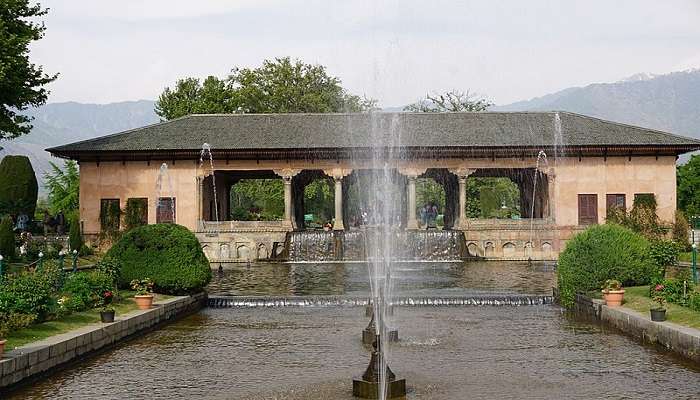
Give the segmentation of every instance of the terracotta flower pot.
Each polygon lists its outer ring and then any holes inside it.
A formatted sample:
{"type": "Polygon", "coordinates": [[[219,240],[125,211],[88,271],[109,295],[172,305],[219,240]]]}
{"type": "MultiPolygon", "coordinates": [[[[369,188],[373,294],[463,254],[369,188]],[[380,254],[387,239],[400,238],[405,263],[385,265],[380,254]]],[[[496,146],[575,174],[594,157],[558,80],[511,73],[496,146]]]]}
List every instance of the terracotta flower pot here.
{"type": "Polygon", "coordinates": [[[150,294],[146,295],[135,295],[134,298],[137,305],[140,310],[146,310],[151,308],[153,303],[154,295],[150,294]]]}
{"type": "Polygon", "coordinates": [[[2,359],[4,351],[4,347],[5,347],[6,340],[0,340],[0,359],[2,359]]]}
{"type": "Polygon", "coordinates": [[[624,288],[620,290],[604,290],[602,291],[607,307],[616,307],[621,306],[625,292],[624,288]]]}

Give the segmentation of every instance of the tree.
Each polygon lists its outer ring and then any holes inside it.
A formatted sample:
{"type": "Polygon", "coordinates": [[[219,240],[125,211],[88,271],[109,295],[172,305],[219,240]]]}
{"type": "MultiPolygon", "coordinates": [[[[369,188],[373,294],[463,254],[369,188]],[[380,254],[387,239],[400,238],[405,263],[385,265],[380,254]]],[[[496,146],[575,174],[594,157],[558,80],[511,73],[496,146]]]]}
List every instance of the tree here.
{"type": "Polygon", "coordinates": [[[38,188],[36,177],[29,158],[25,156],[13,155],[9,155],[4,157],[0,163],[0,215],[16,215],[25,214],[31,218],[33,218],[37,202],[38,188]]]}
{"type": "Polygon", "coordinates": [[[187,78],[177,81],[175,89],[166,88],[159,98],[155,110],[158,115],[167,120],[191,114],[216,113],[316,113],[339,112],[360,112],[370,110],[376,106],[376,101],[350,94],[342,87],[339,78],[328,75],[324,66],[308,64],[286,57],[264,61],[262,66],[255,68],[234,68],[229,76],[223,80],[211,75],[201,83],[198,78],[187,78]]]}
{"type": "Polygon", "coordinates": [[[700,156],[694,154],[687,163],[677,166],[677,196],[678,208],[682,210],[689,217],[700,215],[700,156]]]}
{"type": "Polygon", "coordinates": [[[77,162],[70,160],[64,162],[64,168],[62,169],[52,162],[49,163],[53,171],[45,173],[45,186],[48,191],[48,196],[50,209],[53,214],[63,211],[70,218],[73,216],[77,216],[79,204],[79,171],[77,162]]]}
{"type": "Polygon", "coordinates": [[[404,107],[404,111],[415,112],[478,112],[485,111],[494,104],[483,98],[477,97],[469,93],[469,91],[464,92],[457,90],[453,90],[442,94],[426,95],[426,98],[420,101],[404,107]]]}
{"type": "Polygon", "coordinates": [[[82,251],[84,244],[80,227],[79,217],[75,216],[70,219],[69,240],[69,244],[71,251],[76,250],[80,253],[82,251]]]}
{"type": "Polygon", "coordinates": [[[29,123],[31,119],[27,116],[17,113],[31,106],[39,106],[45,103],[49,92],[43,86],[55,80],[57,75],[50,76],[44,73],[42,67],[31,63],[29,59],[29,44],[40,39],[44,36],[45,27],[43,23],[36,22],[32,20],[47,14],[47,9],[42,9],[39,4],[29,5],[29,0],[0,0],[0,139],[11,139],[27,133],[33,128],[29,123]]]}
{"type": "Polygon", "coordinates": [[[0,222],[0,254],[8,261],[16,257],[15,237],[13,229],[13,219],[9,216],[5,216],[0,222]]]}

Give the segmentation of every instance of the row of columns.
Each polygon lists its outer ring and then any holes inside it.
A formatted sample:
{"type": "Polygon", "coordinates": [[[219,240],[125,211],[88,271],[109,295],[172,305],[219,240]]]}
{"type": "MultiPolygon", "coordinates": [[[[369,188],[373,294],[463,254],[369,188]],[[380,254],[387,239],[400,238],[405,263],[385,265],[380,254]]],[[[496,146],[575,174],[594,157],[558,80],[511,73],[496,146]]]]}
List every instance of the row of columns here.
{"type": "MultiPolygon", "coordinates": [[[[399,169],[399,173],[407,177],[407,200],[408,204],[407,229],[419,229],[416,213],[416,179],[426,172],[427,168],[403,167],[399,169]]],[[[345,168],[334,168],[323,172],[334,179],[334,209],[335,219],[334,230],[344,230],[343,217],[343,179],[354,170],[345,168]]],[[[475,169],[459,167],[448,171],[457,176],[458,184],[459,211],[454,225],[455,229],[467,229],[466,204],[467,198],[467,178],[476,171],[475,169]]],[[[284,180],[284,220],[289,223],[291,228],[296,228],[294,217],[294,204],[292,196],[292,179],[302,171],[299,169],[282,169],[273,171],[284,180]]],[[[553,171],[538,171],[547,174],[548,186],[548,203],[545,207],[546,216],[550,216],[552,211],[553,181],[553,171]]]]}

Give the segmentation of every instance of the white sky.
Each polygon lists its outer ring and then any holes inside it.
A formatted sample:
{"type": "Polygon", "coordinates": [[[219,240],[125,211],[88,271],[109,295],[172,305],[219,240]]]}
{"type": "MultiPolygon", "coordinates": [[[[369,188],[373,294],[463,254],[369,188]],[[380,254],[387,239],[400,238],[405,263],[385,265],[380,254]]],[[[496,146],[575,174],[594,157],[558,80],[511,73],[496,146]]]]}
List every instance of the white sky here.
{"type": "Polygon", "coordinates": [[[700,0],[625,0],[549,1],[543,0],[479,1],[343,1],[321,0],[293,1],[255,0],[224,1],[206,0],[45,0],[42,5],[49,8],[46,37],[32,47],[32,61],[44,66],[48,73],[60,72],[60,78],[51,85],[50,102],[72,101],[102,103],[118,101],[157,98],[163,88],[186,76],[226,75],[233,66],[257,67],[266,58],[290,56],[327,66],[330,73],[339,77],[351,92],[379,99],[381,107],[409,104],[430,92],[458,89],[480,93],[501,105],[569,87],[617,80],[641,72],[661,73],[700,67],[700,0]]]}

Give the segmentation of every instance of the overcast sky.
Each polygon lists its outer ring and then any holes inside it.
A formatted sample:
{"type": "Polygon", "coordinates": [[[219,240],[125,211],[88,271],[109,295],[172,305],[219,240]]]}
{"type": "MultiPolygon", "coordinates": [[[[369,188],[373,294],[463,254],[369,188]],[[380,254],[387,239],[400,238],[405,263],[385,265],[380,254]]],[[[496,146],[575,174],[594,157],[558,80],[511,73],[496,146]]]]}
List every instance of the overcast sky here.
{"type": "Polygon", "coordinates": [[[156,98],[163,88],[184,77],[225,76],[233,66],[256,67],[266,58],[290,56],[327,66],[330,73],[339,77],[351,92],[375,98],[385,107],[411,103],[429,92],[459,89],[479,93],[499,104],[530,98],[572,86],[615,81],[640,72],[662,73],[700,67],[700,1],[693,0],[509,1],[395,1],[137,0],[48,0],[40,2],[49,9],[46,37],[32,47],[32,61],[43,65],[48,73],[60,72],[60,78],[51,85],[50,102],[72,101],[101,103],[156,98]]]}

